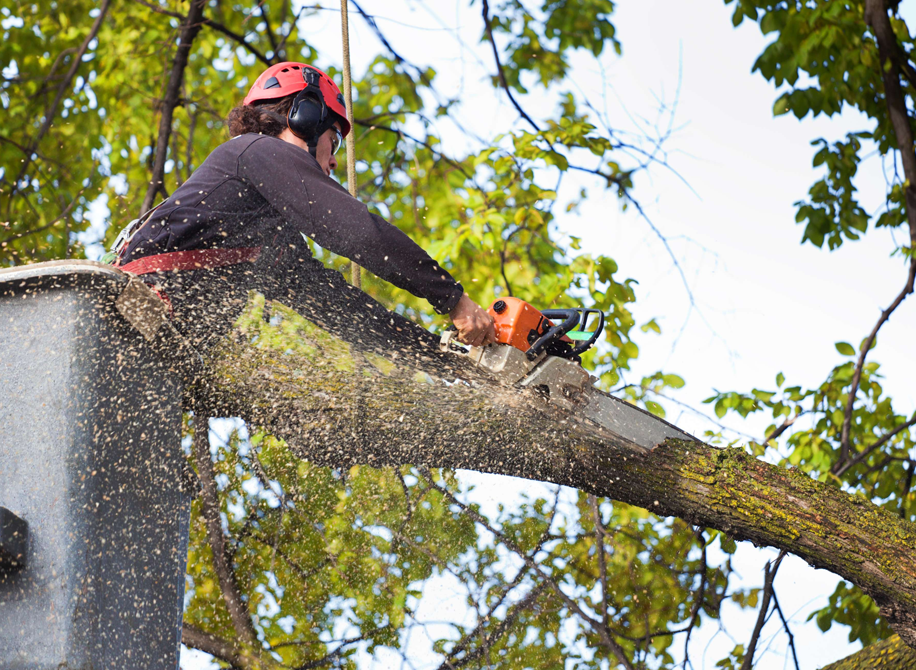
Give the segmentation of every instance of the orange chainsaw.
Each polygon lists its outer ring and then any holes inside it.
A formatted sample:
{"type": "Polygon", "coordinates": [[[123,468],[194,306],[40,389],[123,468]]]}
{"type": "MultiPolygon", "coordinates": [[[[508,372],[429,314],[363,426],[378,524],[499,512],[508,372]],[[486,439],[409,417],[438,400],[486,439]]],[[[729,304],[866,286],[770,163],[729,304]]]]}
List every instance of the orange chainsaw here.
{"type": "Polygon", "coordinates": [[[565,410],[569,420],[579,419],[606,429],[614,440],[641,451],[652,448],[669,438],[692,440],[691,436],[660,418],[595,388],[594,383],[598,380],[581,367],[580,355],[594,345],[604,328],[605,316],[600,310],[583,308],[538,310],[521,299],[506,297],[494,301],[488,309],[496,324],[497,342],[483,347],[459,348],[453,341],[456,330],[444,331],[439,344],[442,351],[466,355],[476,366],[493,374],[499,382],[539,391],[535,394],[550,405],[565,410]]]}
{"type": "MultiPolygon", "coordinates": [[[[497,343],[482,347],[471,347],[466,353],[476,365],[496,375],[501,381],[537,389],[553,404],[569,408],[585,387],[590,385],[593,378],[581,366],[580,355],[594,345],[604,328],[604,315],[600,310],[584,308],[538,310],[519,298],[505,297],[494,301],[488,309],[496,324],[497,343]]],[[[456,330],[450,329],[443,334],[440,345],[443,351],[463,351],[452,344],[456,330]]]]}
{"type": "Polygon", "coordinates": [[[586,351],[596,342],[604,327],[604,314],[600,310],[583,308],[553,309],[540,311],[518,298],[507,297],[493,302],[487,311],[495,321],[498,342],[512,346],[524,352],[529,360],[534,361],[543,353],[579,361],[579,356],[586,351]],[[597,315],[597,327],[591,332],[587,331],[589,318],[597,315]]]}

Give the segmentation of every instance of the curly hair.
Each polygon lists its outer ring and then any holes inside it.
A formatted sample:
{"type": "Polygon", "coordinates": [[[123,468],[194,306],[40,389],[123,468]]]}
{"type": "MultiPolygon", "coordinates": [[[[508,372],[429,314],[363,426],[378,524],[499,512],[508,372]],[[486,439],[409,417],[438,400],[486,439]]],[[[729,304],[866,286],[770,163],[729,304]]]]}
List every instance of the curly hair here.
{"type": "Polygon", "coordinates": [[[229,133],[232,137],[248,133],[257,133],[277,137],[287,126],[286,118],[296,94],[292,94],[283,98],[266,101],[252,105],[238,105],[231,110],[227,117],[227,122],[229,133]]]}

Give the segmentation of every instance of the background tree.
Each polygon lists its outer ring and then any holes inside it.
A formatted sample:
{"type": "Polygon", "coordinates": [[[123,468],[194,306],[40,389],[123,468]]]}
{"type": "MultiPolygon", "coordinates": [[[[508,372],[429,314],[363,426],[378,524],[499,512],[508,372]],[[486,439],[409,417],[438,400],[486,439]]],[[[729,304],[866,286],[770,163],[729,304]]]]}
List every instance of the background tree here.
{"type": "MultiPolygon", "coordinates": [[[[445,666],[555,667],[565,657],[596,667],[606,660],[627,667],[673,663],[676,634],[683,640],[704,617],[716,618],[724,598],[780,615],[769,569],[763,590],[729,590],[730,563],[710,564],[706,546],[715,541],[728,554],[735,546],[727,536],[584,494],[558,493],[555,499],[531,499],[488,519],[464,508],[450,474],[413,469],[328,471],[299,461],[271,436],[239,429],[209,453],[198,418],[188,419],[188,446],[202,480],[189,567],[186,641],[235,667],[349,665],[355,648],[404,650],[411,630],[426,627],[445,666]],[[424,582],[432,575],[447,575],[467,591],[470,623],[437,630],[415,618],[424,582]]],[[[445,156],[431,120],[448,116],[474,136],[465,119],[453,117],[456,101],[437,89],[435,71],[404,60],[370,17],[355,9],[378,33],[384,49],[355,85],[360,195],[462,277],[474,276],[474,297],[512,294],[542,305],[564,306],[585,300],[611,315],[606,341],[587,361],[608,388],[617,384],[637,355],[640,332],[659,328],[653,320],[637,328],[630,310],[635,294],[632,281],[619,279],[613,259],[581,253],[578,240],[557,235],[557,215],[577,203],[557,203],[558,184],[574,172],[593,176],[592,198],[607,190],[625,206],[640,208],[631,191],[634,173],[663,162],[664,130],[654,137],[630,137],[611,127],[566,80],[573,53],[621,50],[611,18],[614,4],[605,0],[480,3],[480,36],[492,47],[492,94],[506,97],[517,109],[520,123],[501,136],[479,138],[476,151],[445,156]],[[554,108],[525,109],[527,92],[553,95],[554,108]]],[[[225,136],[221,119],[265,64],[291,58],[316,62],[336,77],[336,54],[319,54],[298,37],[298,23],[323,10],[295,4],[214,1],[97,3],[78,0],[5,7],[1,101],[6,111],[0,146],[2,172],[0,256],[4,265],[84,255],[92,203],[106,203],[112,214],[105,238],[110,241],[123,224],[175,188],[225,136]]],[[[908,415],[897,415],[882,393],[866,340],[856,361],[840,365],[821,389],[785,388],[775,392],[723,393],[712,399],[716,414],[772,411],[774,424],[751,450],[761,456],[783,439],[791,462],[826,480],[834,476],[909,517],[913,468],[908,415]]],[[[760,59],[766,76],[802,68],[828,91],[790,90],[784,103],[793,110],[837,111],[843,102],[862,107],[878,124],[870,138],[884,154],[906,145],[881,100],[894,83],[881,68],[880,10],[837,11],[835,2],[799,8],[742,1],[735,18],[757,17],[766,31],[778,27],[780,38],[760,59]]],[[[809,241],[835,245],[867,232],[869,216],[856,204],[852,181],[864,136],[824,146],[819,156],[830,172],[799,210],[809,241]]],[[[873,603],[854,588],[842,587],[817,620],[850,624],[865,643],[889,635],[873,603]]],[[[267,329],[254,304],[251,323],[263,340],[306,350],[318,334],[279,307],[270,308],[279,323],[267,329]]],[[[656,397],[684,380],[660,371],[620,390],[657,413],[663,411],[656,397]]],[[[434,321],[418,300],[370,278],[365,289],[384,303],[428,325],[434,321]]],[[[906,225],[905,181],[893,184],[877,225],[906,225]]],[[[749,667],[759,628],[722,664],[749,667]]],[[[904,57],[895,74],[906,76],[910,38],[901,22],[889,19],[904,57]]],[[[317,248],[316,254],[333,266],[343,262],[317,248]]],[[[909,263],[911,242],[900,251],[909,263]]]]}

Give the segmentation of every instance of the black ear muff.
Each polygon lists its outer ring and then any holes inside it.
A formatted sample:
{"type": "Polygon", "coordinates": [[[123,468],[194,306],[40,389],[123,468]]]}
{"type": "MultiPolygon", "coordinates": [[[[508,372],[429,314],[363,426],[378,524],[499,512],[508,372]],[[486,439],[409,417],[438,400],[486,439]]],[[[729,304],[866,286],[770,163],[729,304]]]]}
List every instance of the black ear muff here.
{"type": "Polygon", "coordinates": [[[325,123],[328,116],[328,109],[321,99],[308,89],[304,89],[296,96],[288,113],[288,126],[294,134],[309,143],[316,139],[320,129],[325,123]]]}

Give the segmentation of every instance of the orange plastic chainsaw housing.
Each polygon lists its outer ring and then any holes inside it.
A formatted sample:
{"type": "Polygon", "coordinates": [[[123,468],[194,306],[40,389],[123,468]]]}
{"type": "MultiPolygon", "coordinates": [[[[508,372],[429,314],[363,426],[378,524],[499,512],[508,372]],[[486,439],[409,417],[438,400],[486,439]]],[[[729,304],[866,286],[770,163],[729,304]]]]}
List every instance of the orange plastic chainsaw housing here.
{"type": "MultiPolygon", "coordinates": [[[[493,301],[487,312],[493,317],[496,326],[497,342],[510,345],[524,352],[528,351],[533,343],[551,327],[552,322],[545,318],[541,312],[522,300],[510,296],[493,301]]],[[[563,341],[571,341],[564,336],[563,341]]]]}

